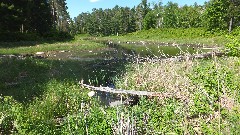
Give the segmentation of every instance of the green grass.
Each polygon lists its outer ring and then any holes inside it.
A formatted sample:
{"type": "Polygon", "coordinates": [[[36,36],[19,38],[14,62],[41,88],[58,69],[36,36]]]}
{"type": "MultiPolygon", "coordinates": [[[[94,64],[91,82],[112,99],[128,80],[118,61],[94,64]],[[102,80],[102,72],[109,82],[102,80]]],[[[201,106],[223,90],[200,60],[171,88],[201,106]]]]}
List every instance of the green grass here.
{"type": "Polygon", "coordinates": [[[139,31],[131,33],[126,35],[120,36],[115,36],[105,37],[105,39],[118,40],[126,42],[127,41],[150,41],[155,42],[168,43],[187,44],[192,44],[197,45],[199,44],[207,46],[222,46],[227,42],[226,37],[225,38],[226,33],[215,33],[207,32],[205,29],[201,28],[178,29],[172,29],[160,28],[158,29],[154,29],[139,31]]]}
{"type": "Polygon", "coordinates": [[[190,47],[186,46],[169,46],[153,45],[154,44],[147,45],[143,45],[125,44],[121,44],[120,46],[126,50],[130,50],[134,52],[134,53],[139,55],[140,56],[144,57],[148,56],[153,57],[153,56],[162,57],[166,55],[168,55],[165,57],[170,57],[180,55],[182,55],[187,53],[192,54],[196,54],[198,50],[199,52],[199,53],[203,51],[201,48],[195,47],[196,48],[189,46],[190,47]]]}
{"type": "Polygon", "coordinates": [[[99,68],[97,68],[93,65],[102,63],[102,61],[87,61],[83,62],[75,60],[54,60],[29,58],[23,59],[15,59],[5,58],[0,60],[0,94],[1,92],[0,101],[0,134],[7,134],[13,133],[18,134],[67,134],[71,133],[82,134],[85,132],[86,121],[80,117],[85,117],[85,112],[81,109],[86,109],[90,110],[92,116],[88,123],[93,124],[92,126],[97,126],[95,125],[104,122],[97,128],[92,128],[89,132],[93,134],[97,131],[103,134],[109,133],[111,129],[109,123],[106,123],[105,116],[99,108],[99,103],[87,96],[88,90],[81,88],[78,82],[83,79],[85,83],[91,83],[97,85],[104,84],[107,78],[112,77],[124,71],[123,63],[109,63],[109,66],[103,65],[99,68]],[[96,111],[92,111],[92,109],[98,110],[101,117],[96,115],[96,111]],[[117,71],[112,73],[108,71],[110,65],[111,67],[111,71],[117,71]],[[80,104],[86,104],[85,108],[80,104]],[[106,130],[103,127],[105,122],[106,130]],[[91,123],[95,120],[95,124],[91,123]]]}
{"type": "MultiPolygon", "coordinates": [[[[94,111],[92,119],[88,120],[81,118],[85,116],[85,111],[90,110],[88,106],[94,102],[93,109],[100,111],[98,106],[98,102],[92,101],[87,96],[88,91],[79,86],[78,81],[83,79],[85,83],[91,83],[96,85],[105,84],[106,78],[113,77],[118,73],[125,72],[123,63],[117,63],[115,62],[104,65],[102,60],[85,61],[71,60],[67,59],[63,60],[53,59],[39,59],[28,57],[22,59],[5,57],[0,59],[0,134],[67,134],[71,133],[76,134],[82,134],[86,133],[85,127],[87,123],[91,123],[95,126],[100,122],[100,115],[96,117],[97,113],[94,111]],[[83,108],[82,104],[86,104],[87,106],[83,108]],[[80,117],[83,121],[78,121],[80,117]],[[114,71],[116,72],[109,72],[109,70],[114,71]],[[92,123],[95,120],[96,124],[92,123]]],[[[2,42],[0,46],[0,54],[33,54],[41,51],[45,52],[49,51],[56,52],[54,51],[68,50],[74,53],[77,53],[76,56],[87,57],[98,57],[88,51],[99,52],[97,51],[103,52],[108,51],[108,47],[102,44],[84,40],[82,38],[86,36],[81,36],[70,42],[44,43],[27,41],[10,43],[12,42],[2,42]]],[[[110,133],[111,128],[108,127],[110,126],[105,120],[105,116],[100,112],[103,127],[105,122],[106,130],[101,126],[98,128],[93,128],[88,132],[92,134],[98,132],[103,134],[110,133]]]]}
{"type": "Polygon", "coordinates": [[[74,51],[78,50],[79,51],[90,50],[103,49],[107,47],[105,45],[89,41],[83,40],[84,39],[82,38],[86,36],[78,36],[73,41],[69,42],[63,42],[49,43],[35,42],[31,41],[13,42],[1,42],[0,45],[0,54],[29,54],[38,52],[57,51],[66,50],[70,51],[74,51]]]}
{"type": "MultiPolygon", "coordinates": [[[[0,134],[109,134],[123,134],[127,132],[138,134],[240,134],[240,96],[239,87],[240,59],[236,57],[227,57],[225,58],[216,58],[212,60],[199,60],[179,62],[170,61],[155,63],[150,60],[142,63],[134,63],[108,62],[100,60],[89,61],[46,59],[27,58],[23,59],[0,58],[0,134]],[[113,78],[118,89],[129,89],[155,91],[162,92],[163,96],[158,98],[146,97],[141,97],[139,104],[133,107],[127,106],[121,106],[113,108],[103,106],[96,98],[87,96],[89,91],[81,87],[77,82],[83,79],[85,83],[90,83],[97,86],[104,85],[107,78],[113,78]]],[[[90,41],[83,40],[86,36],[83,37],[77,36],[74,41],[69,42],[41,44],[29,47],[27,42],[23,42],[21,47],[15,46],[19,43],[14,43],[8,47],[0,47],[0,54],[10,54],[33,53],[42,49],[42,51],[65,50],[94,50],[107,48],[106,46],[90,41]]]]}

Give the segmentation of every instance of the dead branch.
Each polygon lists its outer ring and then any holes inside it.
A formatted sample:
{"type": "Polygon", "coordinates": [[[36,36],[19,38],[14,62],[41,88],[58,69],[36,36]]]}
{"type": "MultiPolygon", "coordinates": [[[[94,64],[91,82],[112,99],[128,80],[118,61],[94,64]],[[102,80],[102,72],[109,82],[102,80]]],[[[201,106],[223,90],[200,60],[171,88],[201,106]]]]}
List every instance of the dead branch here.
{"type": "Polygon", "coordinates": [[[85,84],[82,83],[84,82],[79,82],[79,83],[81,86],[91,90],[98,91],[107,92],[117,94],[126,94],[142,96],[154,97],[158,97],[160,99],[170,98],[174,98],[186,101],[187,99],[188,101],[188,97],[185,95],[183,95],[179,92],[162,92],[164,93],[158,92],[141,91],[129,90],[115,89],[107,87],[96,87],[85,84]]]}

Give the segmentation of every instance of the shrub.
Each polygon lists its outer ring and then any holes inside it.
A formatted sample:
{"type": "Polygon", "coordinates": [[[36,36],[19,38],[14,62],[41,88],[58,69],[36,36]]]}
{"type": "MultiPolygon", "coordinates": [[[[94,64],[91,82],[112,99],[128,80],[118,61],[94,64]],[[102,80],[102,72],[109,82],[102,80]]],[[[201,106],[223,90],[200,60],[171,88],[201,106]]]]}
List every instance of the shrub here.
{"type": "Polygon", "coordinates": [[[240,55],[240,40],[236,37],[229,35],[231,36],[227,36],[227,37],[229,40],[229,41],[225,46],[225,50],[229,56],[234,56],[239,57],[240,55]]]}
{"type": "Polygon", "coordinates": [[[9,42],[24,41],[33,41],[40,40],[40,38],[37,34],[33,33],[26,33],[14,32],[16,33],[10,32],[12,33],[6,32],[0,32],[0,41],[5,42],[9,42]]]}
{"type": "Polygon", "coordinates": [[[46,40],[63,41],[69,40],[73,39],[73,36],[66,32],[60,31],[50,31],[50,32],[43,34],[42,37],[46,40]]]}

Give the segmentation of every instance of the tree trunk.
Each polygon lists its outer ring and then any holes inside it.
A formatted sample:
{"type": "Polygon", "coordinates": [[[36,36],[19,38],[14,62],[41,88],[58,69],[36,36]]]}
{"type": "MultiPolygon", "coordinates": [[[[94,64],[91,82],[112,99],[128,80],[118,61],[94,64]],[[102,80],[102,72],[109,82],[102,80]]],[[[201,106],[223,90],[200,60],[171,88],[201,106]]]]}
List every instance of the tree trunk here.
{"type": "Polygon", "coordinates": [[[231,17],[229,24],[229,34],[232,30],[233,26],[233,17],[231,17]]]}
{"type": "Polygon", "coordinates": [[[20,28],[20,32],[23,33],[24,31],[24,25],[22,24],[20,28]]]}

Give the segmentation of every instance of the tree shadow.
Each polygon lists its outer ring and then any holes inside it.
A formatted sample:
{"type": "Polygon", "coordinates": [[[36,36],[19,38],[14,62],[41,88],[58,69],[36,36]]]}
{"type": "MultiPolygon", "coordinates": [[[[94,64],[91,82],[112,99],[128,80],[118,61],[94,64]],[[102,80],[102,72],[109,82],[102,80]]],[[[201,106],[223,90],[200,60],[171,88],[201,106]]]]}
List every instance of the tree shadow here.
{"type": "Polygon", "coordinates": [[[0,32],[0,48],[7,48],[22,47],[35,46],[41,44],[47,43],[51,44],[59,42],[66,42],[74,40],[74,37],[71,35],[67,33],[63,32],[53,32],[45,33],[44,35],[40,35],[42,36],[32,33],[20,33],[18,32],[14,33],[4,32],[0,32]]]}
{"type": "Polygon", "coordinates": [[[106,85],[106,79],[113,78],[122,74],[126,71],[125,67],[126,61],[107,61],[103,60],[91,61],[66,60],[53,60],[45,59],[27,58],[23,59],[11,58],[4,58],[0,60],[0,95],[5,96],[11,96],[17,101],[22,103],[26,103],[32,101],[36,97],[40,97],[46,90],[46,86],[50,81],[55,80],[63,83],[68,82],[72,82],[78,84],[79,81],[84,80],[84,84],[85,83],[97,86],[102,85],[106,85]]]}

